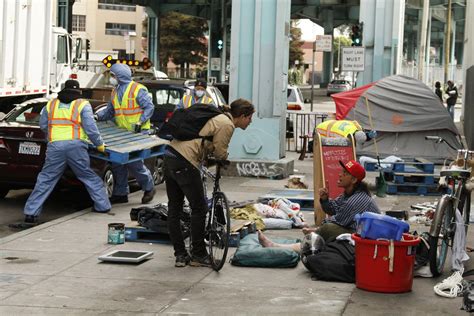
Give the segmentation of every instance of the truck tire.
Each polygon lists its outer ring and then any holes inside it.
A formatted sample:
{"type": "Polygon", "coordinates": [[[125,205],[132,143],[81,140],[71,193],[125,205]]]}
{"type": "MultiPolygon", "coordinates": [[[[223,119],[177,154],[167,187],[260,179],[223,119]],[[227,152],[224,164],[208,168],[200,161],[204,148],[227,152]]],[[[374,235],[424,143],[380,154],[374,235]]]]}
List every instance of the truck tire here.
{"type": "Polygon", "coordinates": [[[111,197],[114,189],[115,183],[114,174],[113,176],[112,170],[111,168],[107,168],[102,178],[104,184],[106,189],[107,194],[109,198],[111,197]]]}

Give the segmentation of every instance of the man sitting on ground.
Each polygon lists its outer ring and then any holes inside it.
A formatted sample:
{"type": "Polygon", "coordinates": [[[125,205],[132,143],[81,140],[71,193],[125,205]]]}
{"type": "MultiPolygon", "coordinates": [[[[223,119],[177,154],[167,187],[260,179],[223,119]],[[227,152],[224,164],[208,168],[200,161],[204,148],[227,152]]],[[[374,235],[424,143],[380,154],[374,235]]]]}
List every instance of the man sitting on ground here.
{"type": "MultiPolygon", "coordinates": [[[[327,187],[319,189],[320,201],[323,211],[331,217],[324,220],[321,226],[317,228],[303,228],[303,234],[314,232],[320,235],[327,243],[335,240],[338,235],[346,233],[353,233],[356,229],[355,215],[365,212],[381,213],[379,209],[372,198],[366,183],[361,181],[365,178],[366,173],[364,168],[357,162],[353,160],[344,163],[340,161],[342,167],[337,184],[338,186],[343,188],[344,192],[335,199],[329,199],[327,187]]],[[[260,232],[259,235],[259,241],[263,247],[278,247],[282,245],[274,243],[260,232]]],[[[284,246],[297,250],[300,246],[286,245],[284,246]]]]}

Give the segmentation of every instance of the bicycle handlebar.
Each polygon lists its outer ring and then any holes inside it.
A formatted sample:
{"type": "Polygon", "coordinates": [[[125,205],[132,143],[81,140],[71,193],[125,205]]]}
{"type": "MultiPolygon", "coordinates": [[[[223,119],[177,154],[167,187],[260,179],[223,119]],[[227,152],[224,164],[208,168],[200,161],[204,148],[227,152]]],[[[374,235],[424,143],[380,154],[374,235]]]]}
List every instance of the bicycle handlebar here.
{"type": "MultiPolygon", "coordinates": [[[[436,142],[434,143],[439,143],[443,142],[448,145],[451,149],[458,151],[460,150],[448,142],[443,138],[439,136],[425,136],[425,140],[433,140],[436,142]]],[[[464,147],[461,141],[461,145],[464,149],[464,147]]]]}

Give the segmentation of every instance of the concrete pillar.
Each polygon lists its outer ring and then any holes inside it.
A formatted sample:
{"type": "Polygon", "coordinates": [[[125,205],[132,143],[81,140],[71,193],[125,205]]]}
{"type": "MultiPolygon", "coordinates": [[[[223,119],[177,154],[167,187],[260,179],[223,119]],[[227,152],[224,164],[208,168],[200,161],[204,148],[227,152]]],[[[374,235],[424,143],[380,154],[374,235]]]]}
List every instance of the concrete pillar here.
{"type": "Polygon", "coordinates": [[[277,160],[285,156],[285,133],[286,99],[290,25],[290,14],[291,0],[268,1],[262,0],[233,0],[232,5],[232,19],[230,75],[230,102],[238,98],[247,98],[256,106],[256,113],[252,123],[246,131],[236,129],[229,148],[231,160],[243,159],[262,160],[277,160]]]}
{"type": "MultiPolygon", "coordinates": [[[[321,88],[325,88],[331,80],[332,76],[333,64],[333,57],[334,55],[332,51],[330,52],[323,52],[323,64],[322,79],[320,85],[321,88]]],[[[333,10],[326,10],[323,14],[325,20],[324,27],[324,34],[333,36],[334,31],[333,10]]]]}
{"type": "Polygon", "coordinates": [[[146,7],[146,12],[148,16],[147,43],[148,41],[148,57],[154,65],[155,69],[160,70],[159,53],[159,19],[156,13],[150,7],[146,7]]]}
{"type": "Polygon", "coordinates": [[[375,81],[398,72],[401,61],[403,45],[402,44],[404,25],[405,2],[397,0],[361,0],[360,7],[360,22],[364,22],[363,33],[363,45],[365,48],[365,71],[358,74],[358,86],[375,81]]]}

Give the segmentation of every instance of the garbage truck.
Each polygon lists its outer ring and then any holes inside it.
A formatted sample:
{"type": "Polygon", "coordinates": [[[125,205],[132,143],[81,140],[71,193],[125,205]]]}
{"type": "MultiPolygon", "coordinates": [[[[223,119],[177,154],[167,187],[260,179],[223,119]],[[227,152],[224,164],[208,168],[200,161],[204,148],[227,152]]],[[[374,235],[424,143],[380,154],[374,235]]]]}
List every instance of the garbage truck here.
{"type": "Polygon", "coordinates": [[[15,104],[37,97],[47,97],[51,94],[60,91],[65,81],[72,78],[80,80],[74,67],[82,52],[82,40],[78,38],[74,41],[64,28],[53,26],[53,11],[54,1],[46,0],[9,0],[0,2],[0,112],[6,113],[13,108],[15,104]]]}

